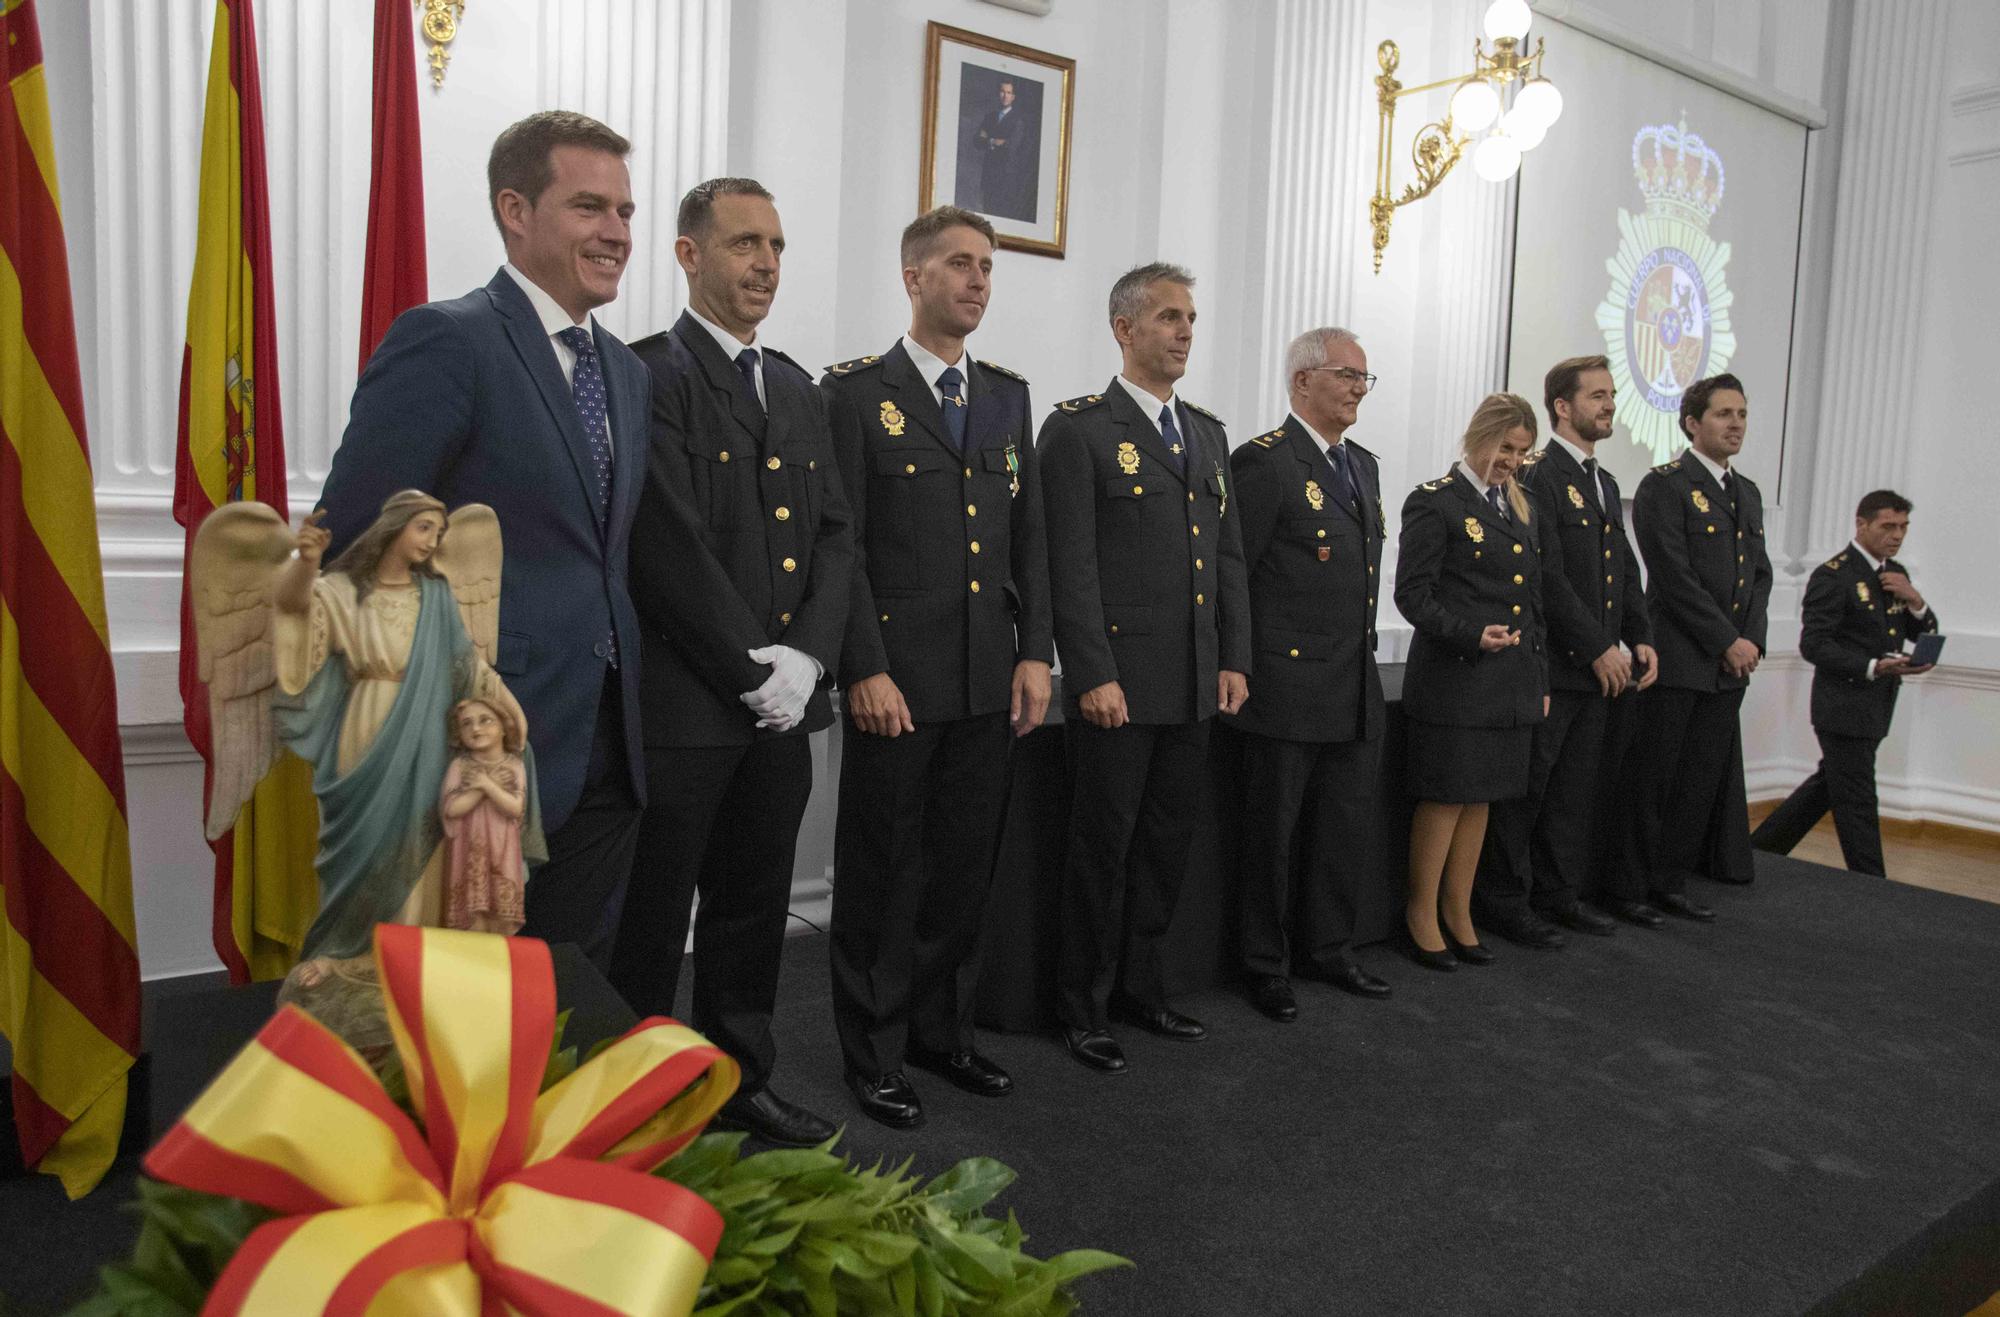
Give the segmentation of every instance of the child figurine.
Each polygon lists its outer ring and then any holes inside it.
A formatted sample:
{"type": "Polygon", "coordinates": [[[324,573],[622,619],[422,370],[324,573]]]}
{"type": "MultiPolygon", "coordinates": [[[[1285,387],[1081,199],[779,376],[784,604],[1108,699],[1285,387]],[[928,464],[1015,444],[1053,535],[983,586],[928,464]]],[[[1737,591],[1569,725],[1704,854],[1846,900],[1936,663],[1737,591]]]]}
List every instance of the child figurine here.
{"type": "Polygon", "coordinates": [[[521,841],[526,775],[522,759],[504,748],[510,734],[506,715],[494,704],[477,697],[460,700],[450,712],[449,741],[457,752],[446,772],[438,804],[446,844],[446,927],[511,935],[523,925],[525,872],[521,841]]]}

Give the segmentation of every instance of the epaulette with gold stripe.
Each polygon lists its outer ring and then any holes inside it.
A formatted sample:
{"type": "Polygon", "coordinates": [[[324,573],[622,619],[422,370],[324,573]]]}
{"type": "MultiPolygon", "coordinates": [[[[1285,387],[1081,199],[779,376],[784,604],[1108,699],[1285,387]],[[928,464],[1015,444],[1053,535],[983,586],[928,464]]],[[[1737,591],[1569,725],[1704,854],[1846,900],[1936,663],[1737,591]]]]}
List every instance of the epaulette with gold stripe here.
{"type": "Polygon", "coordinates": [[[1455,476],[1450,473],[1437,480],[1423,483],[1417,487],[1426,492],[1435,492],[1453,483],[1455,476]]]}
{"type": "Polygon", "coordinates": [[[1250,439],[1249,442],[1268,449],[1284,437],[1286,431],[1281,427],[1265,434],[1256,436],[1250,439]]]}
{"type": "Polygon", "coordinates": [[[1104,400],[1104,396],[1100,394],[1093,394],[1063,401],[1055,404],[1056,408],[1066,413],[1076,413],[1101,404],[1104,400]]]}
{"type": "Polygon", "coordinates": [[[826,373],[836,376],[843,376],[878,364],[883,359],[875,355],[870,355],[825,367],[826,373]]]}
{"type": "Polygon", "coordinates": [[[984,369],[1023,383],[1028,383],[1025,377],[1014,371],[990,361],[979,358],[976,363],[984,369]]]}
{"type": "Polygon", "coordinates": [[[1548,449],[1543,449],[1532,452],[1522,459],[1520,466],[1524,468],[1530,467],[1540,462],[1546,456],[1548,449]]]}
{"type": "Polygon", "coordinates": [[[1677,459],[1651,468],[1655,473],[1666,474],[1679,470],[1681,466],[1681,461],[1677,459]]]}
{"type": "Polygon", "coordinates": [[[1847,555],[1843,553],[1836,556],[1828,561],[1823,565],[1827,568],[1836,570],[1843,566],[1847,559],[1847,555]]]}

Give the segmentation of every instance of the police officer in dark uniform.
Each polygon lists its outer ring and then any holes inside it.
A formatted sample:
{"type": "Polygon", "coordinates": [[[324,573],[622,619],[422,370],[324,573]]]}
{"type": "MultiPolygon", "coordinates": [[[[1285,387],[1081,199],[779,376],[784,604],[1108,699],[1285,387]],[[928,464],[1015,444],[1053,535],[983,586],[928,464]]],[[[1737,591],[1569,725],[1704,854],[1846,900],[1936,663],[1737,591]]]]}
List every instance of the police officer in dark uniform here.
{"type": "Polygon", "coordinates": [[[1408,721],[1407,790],[1416,803],[1411,825],[1406,922],[1412,957],[1427,968],[1451,971],[1459,964],[1486,965],[1495,957],[1477,938],[1469,909],[1491,803],[1521,795],[1527,784],[1534,728],[1547,714],[1548,671],[1542,603],[1541,529],[1514,473],[1533,448],[1536,418],[1531,404],[1511,393],[1485,397],[1468,423],[1454,470],[1415,489],[1405,501],[1400,530],[1396,605],[1413,627],[1402,698],[1408,721]]]}
{"type": "Polygon", "coordinates": [[[1639,483],[1633,515],[1648,575],[1647,598],[1653,619],[1661,672],[1657,688],[1647,693],[1642,738],[1628,759],[1638,781],[1627,861],[1635,885],[1642,875],[1655,907],[1684,919],[1711,920],[1714,910],[1686,894],[1686,878],[1696,872],[1723,881],[1748,882],[1752,876],[1738,713],[1750,678],[1765,652],[1768,600],[1774,579],[1765,544],[1764,512],[1759,488],[1731,467],[1747,428],[1747,401],[1740,379],[1725,373],[1695,382],[1683,394],[1679,420],[1691,446],[1680,458],[1656,467],[1639,483]]]}
{"type": "Polygon", "coordinates": [[[1356,337],[1346,329],[1322,328],[1302,333],[1289,347],[1286,360],[1291,412],[1280,426],[1240,447],[1232,455],[1258,668],[1257,692],[1231,721],[1243,735],[1241,956],[1253,1005],[1275,1021],[1296,1019],[1297,1004],[1286,975],[1289,966],[1364,997],[1387,997],[1390,985],[1362,970],[1346,953],[1355,928],[1356,889],[1377,872],[1379,777],[1385,704],[1375,658],[1378,575],[1385,531],[1375,455],[1345,436],[1374,380],[1356,337]],[[1297,933],[1287,953],[1287,912],[1297,933]]]}
{"type": "Polygon", "coordinates": [[[1123,370],[1104,391],[1058,403],[1039,435],[1056,640],[1061,662],[1073,794],[1063,884],[1058,1006],[1065,1044],[1079,1063],[1110,1074],[1125,1070],[1125,1057],[1106,1027],[1111,1014],[1169,1039],[1205,1037],[1203,1025],[1168,1008],[1160,948],[1176,905],[1206,763],[1207,728],[1213,713],[1235,713],[1245,699],[1250,665],[1250,615],[1224,428],[1215,416],[1174,396],[1194,335],[1193,277],[1177,265],[1153,262],[1120,276],[1110,295],[1110,323],[1123,355],[1123,370]]]}
{"type": "Polygon", "coordinates": [[[835,445],[853,512],[858,549],[839,675],[847,720],[842,739],[831,950],[834,1013],[849,1087],[865,1114],[892,1127],[912,1127],[924,1118],[919,1097],[903,1073],[905,1060],[979,1096],[999,1097],[1012,1090],[1011,1076],[976,1050],[972,1017],[978,979],[977,939],[1006,811],[1010,740],[1040,725],[1050,698],[1053,651],[1043,519],[1026,380],[964,351],[987,306],[995,235],[987,219],[955,207],[939,207],[912,222],[902,234],[902,277],[912,304],[912,328],[885,353],[830,367],[825,377],[835,445]]]}
{"type": "Polygon", "coordinates": [[[1888,731],[1902,678],[1927,672],[1931,665],[1914,665],[1901,651],[1906,639],[1937,631],[1940,622],[1894,557],[1908,531],[1911,502],[1891,490],[1876,490],[1864,496],[1858,506],[1852,544],[1812,572],[1802,604],[1801,654],[1815,667],[1809,716],[1823,753],[1820,765],[1751,835],[1753,848],[1788,854],[1831,808],[1845,864],[1850,871],[1884,876],[1875,775],[1876,751],[1888,731]]]}
{"type": "Polygon", "coordinates": [[[1595,446],[1612,432],[1616,391],[1606,357],[1589,355],[1560,361],[1545,376],[1545,406],[1553,429],[1549,443],[1524,465],[1521,480],[1541,529],[1550,668],[1550,714],[1535,727],[1527,795],[1493,805],[1477,889],[1480,923],[1519,945],[1553,949],[1565,941],[1556,924],[1595,936],[1612,934],[1614,921],[1578,902],[1592,893],[1633,923],[1657,928],[1663,918],[1640,904],[1644,894],[1607,893],[1596,876],[1594,816],[1611,702],[1649,687],[1659,675],[1636,555],[1627,539],[1618,483],[1596,460],[1595,446]]]}
{"type": "Polygon", "coordinates": [[[767,1085],[776,1056],[770,1025],[787,919],[796,838],[813,780],[808,734],[832,722],[827,693],[844,634],[854,553],[847,503],[835,464],[825,397],[796,362],[755,342],[779,282],[783,234],[770,194],[753,180],[722,178],[697,185],[680,203],[675,253],[689,280],[689,309],[670,330],[632,345],[654,376],[648,477],[632,540],[633,593],[646,631],[642,700],[649,796],[613,959],[612,982],[638,1013],[671,1015],[692,898],[699,889],[692,1024],[740,1063],[742,1085],[717,1119],[777,1143],[810,1145],[833,1135],[830,1123],[780,1097],[767,1085]]]}

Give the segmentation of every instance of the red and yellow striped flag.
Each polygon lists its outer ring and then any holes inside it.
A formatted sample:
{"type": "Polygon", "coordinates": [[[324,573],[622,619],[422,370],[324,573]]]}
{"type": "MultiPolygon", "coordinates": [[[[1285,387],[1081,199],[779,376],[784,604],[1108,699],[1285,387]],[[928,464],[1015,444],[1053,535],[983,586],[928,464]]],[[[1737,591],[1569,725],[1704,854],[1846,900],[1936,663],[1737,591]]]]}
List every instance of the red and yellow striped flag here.
{"type": "MultiPolygon", "coordinates": [[[[222,503],[256,498],[289,517],[280,400],[262,114],[251,0],[218,0],[208,77],[200,171],[196,258],[190,290],[182,377],[174,511],[190,546],[204,517],[222,503]]],[[[212,941],[235,983],[282,977],[294,962],[319,902],[314,867],[318,821],[308,765],[286,752],[243,808],[232,831],[216,841],[212,941]]],[[[206,761],[211,755],[210,705],[199,675],[198,647],[184,571],[180,683],[187,736],[206,761]]]]}
{"type": "Polygon", "coordinates": [[[125,1114],[128,1070],[139,1048],[140,1001],[122,761],[66,253],[43,67],[33,0],[0,2],[0,383],[0,888],[4,888],[4,920],[0,920],[0,1027],[12,1047],[12,1102],[25,1163],[60,1177],[72,1198],[93,1188],[114,1158],[125,1114]]]}

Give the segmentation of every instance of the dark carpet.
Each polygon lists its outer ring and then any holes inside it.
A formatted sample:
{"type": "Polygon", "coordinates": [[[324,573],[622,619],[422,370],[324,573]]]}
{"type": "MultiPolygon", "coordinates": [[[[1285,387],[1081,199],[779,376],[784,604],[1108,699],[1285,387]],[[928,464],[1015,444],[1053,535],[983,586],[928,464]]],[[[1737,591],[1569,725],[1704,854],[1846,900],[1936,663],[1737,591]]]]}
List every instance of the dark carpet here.
{"type": "MultiPolygon", "coordinates": [[[[1133,1071],[1110,1078],[1081,1069],[1050,1038],[988,1035],[982,1047],[1018,1079],[1013,1097],[981,1101],[915,1071],[930,1122],[915,1133],[893,1134],[858,1117],[840,1083],[820,937],[789,944],[780,1020],[779,1091],[849,1124],[844,1150],[860,1159],[913,1157],[926,1174],[973,1153],[998,1156],[1021,1175],[999,1205],[1017,1211],[1036,1253],[1101,1246],[1138,1263],[1080,1283],[1086,1312],[1161,1314],[1966,1312],[2000,1287],[2000,907],[1761,855],[1756,886],[1700,890],[1722,913],[1717,923],[1584,938],[1553,954],[1495,943],[1499,964],[1442,976],[1375,946],[1358,958],[1396,987],[1391,1001],[1363,1002],[1316,983],[1299,983],[1300,1020],[1274,1025],[1230,991],[1200,993],[1175,1003],[1210,1024],[1207,1041],[1181,1045],[1120,1029],[1133,1071]]],[[[67,1206],[51,1180],[0,1182],[0,1291],[31,1312],[78,1295],[94,1260],[119,1253],[131,1234],[114,1211],[123,1183],[67,1206]]]]}

